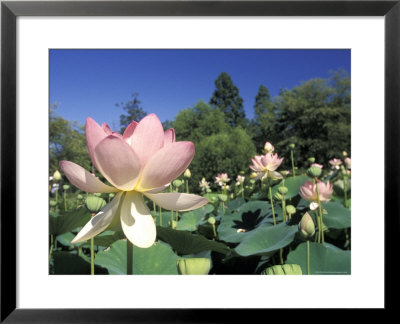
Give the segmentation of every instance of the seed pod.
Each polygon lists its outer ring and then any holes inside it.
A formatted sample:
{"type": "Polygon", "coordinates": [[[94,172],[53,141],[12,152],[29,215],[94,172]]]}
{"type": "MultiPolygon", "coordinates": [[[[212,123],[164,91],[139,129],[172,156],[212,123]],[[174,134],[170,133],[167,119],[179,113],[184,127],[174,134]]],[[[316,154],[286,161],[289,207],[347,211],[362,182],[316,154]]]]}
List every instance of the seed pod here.
{"type": "Polygon", "coordinates": [[[279,193],[283,195],[284,195],[288,192],[288,188],[284,186],[282,186],[278,188],[279,193]]]}
{"type": "Polygon", "coordinates": [[[215,224],[216,221],[214,217],[212,217],[212,216],[208,218],[208,223],[213,224],[211,225],[215,224]]]}
{"type": "Polygon", "coordinates": [[[308,160],[308,162],[313,163],[315,162],[315,158],[313,157],[309,157],[308,160]]]}
{"type": "Polygon", "coordinates": [[[66,191],[70,188],[70,186],[66,184],[67,185],[63,185],[63,190],[66,191]]]}
{"type": "Polygon", "coordinates": [[[293,143],[292,143],[287,146],[291,149],[294,149],[295,148],[295,144],[293,143]]]}
{"type": "Polygon", "coordinates": [[[319,177],[321,175],[322,171],[320,167],[315,166],[311,166],[307,171],[307,173],[310,177],[314,178],[315,177],[319,177]]]}
{"type": "Polygon", "coordinates": [[[177,179],[178,180],[174,180],[173,183],[173,185],[176,187],[180,187],[181,186],[183,182],[182,181],[177,179]]]}
{"type": "Polygon", "coordinates": [[[282,265],[276,265],[268,268],[264,270],[261,274],[266,275],[302,275],[302,271],[300,266],[296,264],[286,264],[282,265]]]}
{"type": "Polygon", "coordinates": [[[106,201],[103,199],[99,197],[93,196],[88,196],[86,200],[86,206],[91,213],[97,213],[106,205],[106,201]]]}
{"type": "Polygon", "coordinates": [[[210,259],[206,258],[184,258],[186,259],[181,259],[177,260],[177,265],[179,274],[184,275],[205,275],[209,273],[211,267],[211,263],[210,259]]]}
{"type": "Polygon", "coordinates": [[[286,211],[288,214],[292,214],[291,215],[296,213],[296,208],[292,205],[287,205],[286,207],[286,211]]]}

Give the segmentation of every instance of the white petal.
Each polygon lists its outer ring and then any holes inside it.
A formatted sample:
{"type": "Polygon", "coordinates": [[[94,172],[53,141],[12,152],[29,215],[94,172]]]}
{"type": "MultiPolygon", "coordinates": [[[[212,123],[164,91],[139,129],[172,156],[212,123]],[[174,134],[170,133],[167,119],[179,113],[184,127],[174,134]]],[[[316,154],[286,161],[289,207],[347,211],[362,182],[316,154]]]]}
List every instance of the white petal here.
{"type": "Polygon", "coordinates": [[[309,206],[310,210],[314,211],[315,210],[319,207],[319,206],[317,202],[311,202],[309,206]]]}
{"type": "Polygon", "coordinates": [[[151,194],[147,192],[143,194],[145,194],[148,198],[152,200],[158,205],[165,209],[169,210],[182,211],[186,211],[196,209],[203,206],[208,203],[208,199],[197,195],[192,194],[178,193],[165,193],[151,194]]]}
{"type": "Polygon", "coordinates": [[[148,248],[154,244],[156,237],[156,227],[152,216],[149,209],[145,204],[143,200],[142,194],[134,191],[127,192],[121,207],[121,225],[124,233],[130,242],[136,246],[143,248],[148,248]]]}
{"type": "Polygon", "coordinates": [[[157,188],[152,189],[148,191],[145,192],[148,193],[154,194],[162,192],[162,191],[168,187],[169,187],[170,183],[167,184],[162,186],[161,186],[157,188]]]}
{"type": "Polygon", "coordinates": [[[75,237],[70,243],[74,243],[85,241],[91,238],[105,230],[109,225],[111,223],[114,216],[117,211],[123,192],[121,191],[116,195],[112,201],[108,204],[87,223],[75,237]]]}

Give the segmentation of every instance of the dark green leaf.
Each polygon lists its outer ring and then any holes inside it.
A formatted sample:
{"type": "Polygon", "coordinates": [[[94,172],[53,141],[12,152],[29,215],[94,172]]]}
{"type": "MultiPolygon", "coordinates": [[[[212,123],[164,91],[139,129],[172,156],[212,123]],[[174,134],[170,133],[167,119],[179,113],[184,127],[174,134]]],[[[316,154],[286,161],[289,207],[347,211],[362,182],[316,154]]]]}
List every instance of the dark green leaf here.
{"type": "MultiPolygon", "coordinates": [[[[351,252],[349,251],[342,250],[328,243],[322,244],[310,242],[310,273],[323,275],[328,274],[351,274],[351,252]]],[[[294,263],[300,265],[304,274],[307,274],[306,263],[306,243],[302,243],[293,251],[289,253],[286,262],[289,263],[294,263]]]]}
{"type": "MultiPolygon", "coordinates": [[[[179,258],[168,246],[162,243],[157,243],[148,248],[139,248],[133,245],[132,268],[132,272],[134,275],[143,274],[178,274],[176,262],[179,258]]],[[[127,274],[127,239],[117,241],[110,246],[110,248],[100,252],[96,255],[95,264],[107,269],[110,274],[127,274]]]]}
{"type": "Polygon", "coordinates": [[[286,246],[293,241],[294,237],[298,230],[298,226],[289,226],[285,223],[281,223],[275,226],[271,226],[266,223],[255,230],[248,233],[248,234],[235,249],[238,254],[242,256],[259,255],[268,255],[268,254],[286,246]]]}
{"type": "Polygon", "coordinates": [[[201,235],[193,234],[188,231],[174,230],[169,228],[165,228],[157,226],[157,235],[159,239],[167,243],[179,254],[183,255],[199,253],[200,252],[210,250],[224,254],[230,253],[230,249],[225,244],[207,239],[201,235]]]}

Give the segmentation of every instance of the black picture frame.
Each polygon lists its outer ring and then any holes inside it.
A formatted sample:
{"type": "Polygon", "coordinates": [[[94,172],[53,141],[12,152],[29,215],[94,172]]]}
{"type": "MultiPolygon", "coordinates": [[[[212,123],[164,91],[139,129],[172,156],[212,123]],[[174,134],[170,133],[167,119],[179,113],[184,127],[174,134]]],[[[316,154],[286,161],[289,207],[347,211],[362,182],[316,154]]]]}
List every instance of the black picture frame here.
{"type": "MultiPolygon", "coordinates": [[[[16,274],[16,179],[16,130],[16,44],[17,39],[16,20],[18,16],[385,16],[385,155],[384,159],[385,203],[385,308],[390,309],[396,298],[390,299],[390,291],[395,289],[398,275],[390,265],[390,255],[394,255],[396,247],[389,243],[391,238],[398,236],[400,195],[398,189],[400,182],[399,170],[400,86],[400,0],[390,1],[282,1],[260,0],[257,1],[90,1],[1,1],[1,224],[0,252],[1,256],[1,322],[10,323],[107,323],[111,322],[122,323],[134,322],[140,323],[153,321],[160,322],[192,323],[203,322],[234,322],[238,312],[248,314],[246,310],[238,310],[220,309],[212,312],[201,310],[186,310],[177,308],[172,310],[132,309],[16,309],[16,274]]],[[[371,170],[371,177],[376,176],[380,170],[371,170]]],[[[366,155],[373,155],[372,148],[366,155]]]]}

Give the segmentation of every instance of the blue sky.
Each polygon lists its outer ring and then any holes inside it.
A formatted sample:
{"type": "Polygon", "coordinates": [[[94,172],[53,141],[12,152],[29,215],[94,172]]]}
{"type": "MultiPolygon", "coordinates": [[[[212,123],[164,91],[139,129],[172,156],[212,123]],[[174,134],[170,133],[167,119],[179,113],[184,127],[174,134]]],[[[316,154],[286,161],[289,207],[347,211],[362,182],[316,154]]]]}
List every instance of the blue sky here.
{"type": "Polygon", "coordinates": [[[56,113],[66,119],[84,124],[88,115],[100,123],[106,122],[115,130],[119,130],[119,117],[123,112],[122,108],[117,108],[114,104],[129,101],[132,93],[138,93],[143,109],[148,113],[156,113],[161,121],[172,120],[180,110],[194,106],[200,99],[208,102],[215,88],[214,81],[221,72],[227,72],[239,89],[239,93],[243,100],[247,118],[253,118],[253,107],[258,88],[262,84],[268,88],[272,96],[277,96],[280,89],[290,89],[311,78],[328,78],[330,71],[342,68],[350,73],[350,50],[257,50],[50,50],[50,104],[58,102],[59,107],[56,113]]]}

